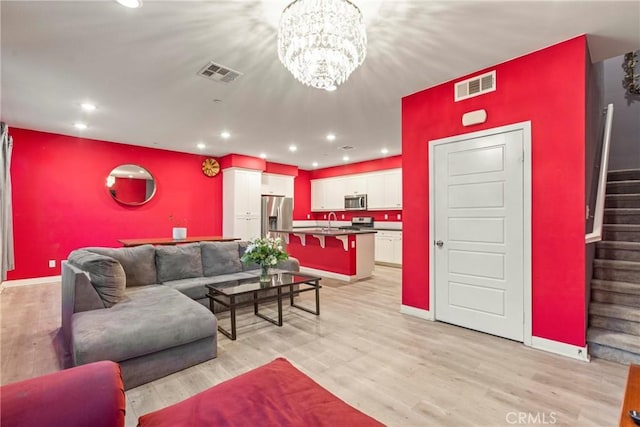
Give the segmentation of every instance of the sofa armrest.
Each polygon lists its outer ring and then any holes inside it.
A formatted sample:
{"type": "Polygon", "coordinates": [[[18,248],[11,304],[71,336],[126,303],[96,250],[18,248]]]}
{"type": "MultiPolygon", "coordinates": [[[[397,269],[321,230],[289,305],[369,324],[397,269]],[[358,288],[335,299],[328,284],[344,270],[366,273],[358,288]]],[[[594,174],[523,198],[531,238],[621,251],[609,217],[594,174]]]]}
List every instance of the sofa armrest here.
{"type": "Polygon", "coordinates": [[[122,427],[125,423],[125,396],[119,365],[110,361],[101,361],[10,384],[0,387],[0,424],[4,426],[51,426],[80,427],[88,426],[97,427],[122,427]]]}
{"type": "Polygon", "coordinates": [[[276,268],[288,271],[300,272],[300,266],[299,262],[296,258],[290,257],[287,260],[279,261],[277,265],[276,264],[276,268]]]}

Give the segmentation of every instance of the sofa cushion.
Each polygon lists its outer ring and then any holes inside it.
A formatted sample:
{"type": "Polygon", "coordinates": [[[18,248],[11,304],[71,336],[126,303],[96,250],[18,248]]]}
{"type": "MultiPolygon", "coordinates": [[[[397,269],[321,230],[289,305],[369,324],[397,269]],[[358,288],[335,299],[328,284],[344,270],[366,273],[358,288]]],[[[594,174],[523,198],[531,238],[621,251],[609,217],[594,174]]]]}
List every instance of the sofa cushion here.
{"type": "Polygon", "coordinates": [[[69,254],[68,261],[70,264],[74,265],[88,273],[92,284],[106,308],[111,307],[122,299],[125,293],[126,279],[123,268],[117,260],[111,257],[94,253],[82,249],[73,251],[69,254]]]}
{"type": "MultiPolygon", "coordinates": [[[[239,257],[241,258],[244,254],[250,242],[246,241],[241,241],[239,242],[238,243],[238,247],[239,257]]],[[[242,263],[242,267],[243,271],[251,270],[260,269],[260,265],[254,262],[250,262],[248,263],[242,263]]]]}
{"type": "Polygon", "coordinates": [[[75,313],[72,320],[72,353],[75,365],[88,363],[99,360],[110,360],[118,362],[164,350],[210,337],[216,334],[217,325],[215,316],[204,306],[174,290],[162,285],[152,285],[128,289],[122,301],[108,310],[97,310],[75,313]]]}
{"type": "Polygon", "coordinates": [[[160,246],[156,248],[155,261],[158,282],[166,282],[168,281],[203,276],[201,252],[199,243],[192,243],[173,246],[160,246]]]}
{"type": "Polygon", "coordinates": [[[84,249],[86,250],[111,257],[119,261],[123,268],[126,276],[126,287],[149,285],[157,283],[155,260],[155,247],[152,245],[141,245],[141,246],[122,248],[88,247],[84,249]]]}
{"type": "Polygon", "coordinates": [[[235,273],[242,271],[242,264],[240,260],[237,242],[201,242],[201,249],[204,276],[215,276],[221,274],[235,273]]]}

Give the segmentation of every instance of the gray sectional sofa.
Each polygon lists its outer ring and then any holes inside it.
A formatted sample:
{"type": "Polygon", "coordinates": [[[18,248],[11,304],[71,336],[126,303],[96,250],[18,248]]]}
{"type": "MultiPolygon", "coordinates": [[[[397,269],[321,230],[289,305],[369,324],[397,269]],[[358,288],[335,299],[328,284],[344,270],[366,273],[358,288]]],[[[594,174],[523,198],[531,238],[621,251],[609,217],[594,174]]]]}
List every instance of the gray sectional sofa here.
{"type": "MultiPolygon", "coordinates": [[[[111,360],[120,363],[125,388],[129,389],[216,357],[217,353],[217,320],[209,308],[206,284],[260,275],[258,265],[243,265],[240,261],[248,242],[202,242],[174,246],[158,246],[146,245],[129,248],[90,247],[72,251],[62,267],[62,330],[71,364],[75,366],[101,360],[111,360]]],[[[299,272],[298,260],[291,258],[280,263],[277,268],[299,272]]]]}

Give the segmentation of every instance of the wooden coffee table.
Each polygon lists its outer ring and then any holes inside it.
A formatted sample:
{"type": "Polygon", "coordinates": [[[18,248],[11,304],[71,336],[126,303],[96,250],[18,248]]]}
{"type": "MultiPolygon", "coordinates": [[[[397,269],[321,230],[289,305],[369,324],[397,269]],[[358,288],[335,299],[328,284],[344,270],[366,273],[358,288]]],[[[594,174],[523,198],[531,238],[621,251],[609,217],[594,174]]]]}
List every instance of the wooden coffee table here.
{"type": "Polygon", "coordinates": [[[214,284],[207,284],[208,292],[207,296],[210,301],[210,309],[215,315],[215,301],[230,310],[231,331],[225,330],[218,322],[218,330],[232,340],[236,340],[236,308],[246,306],[253,305],[255,315],[278,326],[282,326],[282,302],[283,298],[289,297],[291,306],[315,315],[320,315],[319,297],[320,283],[321,278],[295,272],[279,271],[270,275],[270,280],[266,282],[261,282],[258,276],[250,278],[222,282],[214,284]],[[315,310],[295,304],[294,299],[298,294],[309,291],[315,291],[315,310]],[[259,312],[259,304],[264,302],[277,300],[278,319],[272,319],[259,312]],[[252,295],[252,299],[238,303],[237,298],[242,295],[252,295]],[[268,290],[275,290],[277,295],[266,295],[268,290]]]}

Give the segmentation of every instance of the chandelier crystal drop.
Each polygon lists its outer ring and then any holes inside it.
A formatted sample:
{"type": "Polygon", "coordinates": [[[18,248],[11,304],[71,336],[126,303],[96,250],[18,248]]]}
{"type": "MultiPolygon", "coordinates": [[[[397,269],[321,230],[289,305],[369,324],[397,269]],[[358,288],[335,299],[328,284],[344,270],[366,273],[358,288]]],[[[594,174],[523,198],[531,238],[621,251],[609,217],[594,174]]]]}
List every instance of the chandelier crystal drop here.
{"type": "Polygon", "coordinates": [[[295,0],[285,8],[281,16],[278,34],[278,55],[280,60],[296,79],[306,85],[325,90],[333,90],[346,81],[349,76],[365,59],[367,39],[363,17],[358,7],[347,0],[295,0]]]}

